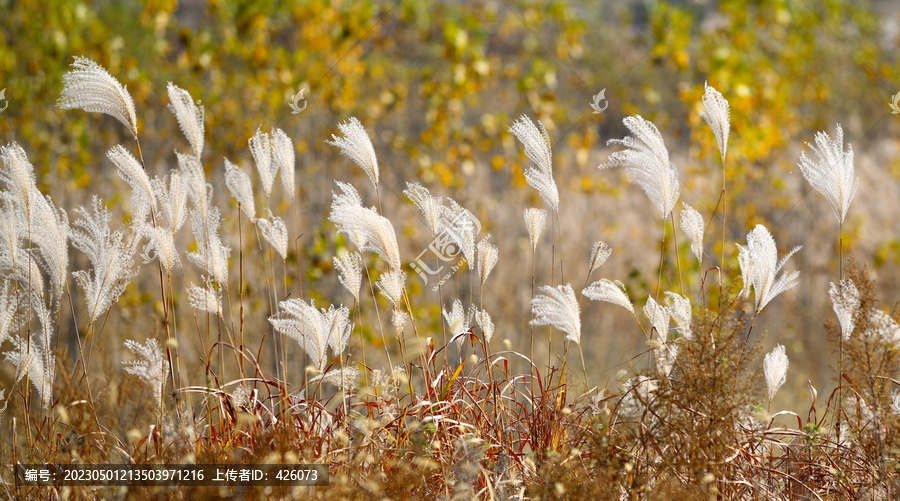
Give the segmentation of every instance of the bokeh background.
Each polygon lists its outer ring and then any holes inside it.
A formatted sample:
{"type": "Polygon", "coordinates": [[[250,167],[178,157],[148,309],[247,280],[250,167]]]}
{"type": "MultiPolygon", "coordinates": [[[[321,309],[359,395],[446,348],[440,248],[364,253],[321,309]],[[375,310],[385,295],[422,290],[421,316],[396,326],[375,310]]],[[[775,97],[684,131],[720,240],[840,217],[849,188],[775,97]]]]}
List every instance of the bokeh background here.
{"type": "MultiPolygon", "coordinates": [[[[70,212],[96,194],[128,220],[128,191],[104,153],[117,143],[135,149],[130,135],[110,117],[55,108],[64,75],[76,54],[96,60],[127,86],[135,101],[142,148],[152,175],[177,167],[175,151],[189,149],[167,107],[166,84],[170,81],[190,92],[205,107],[206,143],[203,160],[226,218],[224,234],[237,250],[237,212],[223,182],[224,157],[255,171],[246,141],[259,128],[281,127],[293,140],[297,151],[298,217],[282,194],[269,201],[274,214],[284,216],[300,246],[286,261],[287,291],[327,305],[353,302],[339,285],[330,258],[347,245],[327,219],[335,179],[353,183],[371,206],[375,193],[364,173],[326,143],[340,121],[356,116],[368,129],[380,161],[384,212],[395,225],[406,264],[430,244],[430,232],[402,191],[406,182],[420,181],[436,195],[449,195],[474,212],[502,255],[488,283],[483,304],[496,321],[495,348],[528,351],[531,253],[521,214],[524,208],[544,204],[523,178],[528,162],[508,128],[522,113],[544,122],[554,145],[554,174],[561,192],[561,248],[553,249],[548,228],[537,251],[537,284],[560,283],[558,268],[551,280],[551,253],[565,262],[564,282],[583,285],[592,242],[602,239],[613,247],[612,258],[593,276],[622,280],[638,307],[655,287],[660,227],[655,208],[621,170],[597,170],[611,152],[605,141],[626,135],[621,118],[638,113],[658,125],[682,178],[682,198],[709,219],[719,195],[723,172],[713,134],[699,116],[705,81],[723,93],[731,106],[732,130],[724,172],[729,201],[724,282],[740,288],[735,246],[755,224],[764,224],[774,233],[780,253],[802,244],[786,268],[800,270],[800,284],[763,310],[754,332],[766,347],[784,343],[792,363],[787,384],[777,398],[785,404],[806,393],[806,380],[830,392],[837,357],[825,338],[824,320],[834,316],[826,289],[839,276],[838,225],[827,202],[805,182],[796,166],[800,153],[816,132],[841,124],[855,152],[860,186],[844,229],[845,254],[855,256],[875,276],[886,311],[900,298],[900,135],[900,115],[891,115],[891,96],[900,91],[900,4],[890,1],[821,0],[623,1],[314,1],[298,2],[0,0],[0,83],[9,106],[0,114],[0,142],[19,141],[36,167],[41,188],[70,212]],[[604,88],[609,107],[601,114],[592,114],[591,97],[604,88]],[[290,99],[302,89],[308,105],[302,113],[291,114],[290,99]]],[[[630,314],[615,306],[584,301],[582,343],[592,386],[616,381],[618,373],[646,366],[646,345],[630,314]]],[[[161,307],[155,266],[149,266],[128,289],[107,320],[104,374],[112,382],[121,381],[122,340],[159,336],[161,307]]],[[[247,325],[261,333],[272,331],[265,319],[272,311],[268,274],[281,281],[281,264],[272,265],[247,231],[249,272],[247,325]]],[[[410,270],[409,285],[420,334],[440,338],[439,298],[410,270]]],[[[679,229],[679,253],[687,295],[697,303],[701,274],[679,229]]],[[[377,365],[381,342],[369,295],[363,307],[369,362],[377,365]]],[[[443,288],[446,307],[457,297],[469,303],[469,273],[462,271],[443,288]]],[[[719,265],[722,225],[714,220],[705,241],[705,266],[719,265]]],[[[670,229],[664,290],[679,289],[670,229]]],[[[72,314],[60,313],[60,340],[74,339],[72,314]]],[[[539,362],[549,356],[545,329],[538,335],[539,362]]],[[[5,363],[1,371],[4,388],[13,382],[13,368],[5,363]]],[[[179,314],[189,326],[191,311],[180,295],[179,314]]],[[[87,261],[73,249],[73,269],[87,268],[87,261]]],[[[198,281],[196,270],[187,264],[183,281],[198,281]]],[[[552,356],[556,365],[562,348],[555,339],[552,356]]],[[[184,229],[182,249],[192,244],[188,229],[184,229]]],[[[296,366],[301,352],[287,346],[296,366]]],[[[183,344],[182,357],[192,356],[190,343],[183,344]]],[[[369,258],[374,275],[384,266],[369,258]]],[[[710,272],[706,289],[718,279],[710,272]]]]}

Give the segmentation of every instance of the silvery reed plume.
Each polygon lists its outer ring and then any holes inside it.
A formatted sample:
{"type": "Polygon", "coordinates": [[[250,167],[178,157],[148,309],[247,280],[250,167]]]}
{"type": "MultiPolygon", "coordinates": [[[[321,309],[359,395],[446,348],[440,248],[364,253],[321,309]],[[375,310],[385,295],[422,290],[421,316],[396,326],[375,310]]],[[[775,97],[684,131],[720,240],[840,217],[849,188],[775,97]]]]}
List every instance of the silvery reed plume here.
{"type": "Polygon", "coordinates": [[[597,241],[592,246],[589,269],[588,274],[588,278],[607,261],[613,251],[604,241],[597,241]]]}
{"type": "Polygon", "coordinates": [[[552,155],[550,137],[544,125],[539,121],[536,127],[528,116],[522,115],[508,130],[523,144],[526,155],[534,164],[525,171],[525,177],[528,184],[537,191],[554,212],[559,213],[559,195],[557,186],[553,177],[552,166],[552,155]]]}
{"type": "Polygon", "coordinates": [[[333,200],[329,219],[338,227],[338,231],[347,235],[357,246],[362,251],[375,252],[396,271],[401,271],[401,264],[398,245],[393,227],[388,219],[381,216],[374,210],[362,207],[361,199],[355,189],[349,184],[335,181],[342,193],[333,193],[333,200]]]}
{"type": "Polygon", "coordinates": [[[755,313],[757,314],[773,299],[779,294],[797,285],[798,270],[775,277],[789,258],[801,248],[800,246],[794,248],[778,262],[775,240],[763,225],[757,225],[747,236],[747,247],[737,245],[739,249],[738,261],[740,266],[744,285],[740,295],[744,297],[749,297],[751,286],[755,294],[755,313]]]}
{"type": "Polygon", "coordinates": [[[358,119],[352,117],[346,122],[337,125],[343,137],[332,136],[332,140],[324,142],[340,149],[341,154],[349,158],[365,172],[377,190],[379,181],[379,168],[373,145],[365,129],[358,119]]]}
{"type": "Polygon", "coordinates": [[[705,83],[702,101],[705,111],[701,111],[700,115],[707,123],[713,131],[717,141],[723,164],[726,154],[730,128],[730,108],[728,103],[721,93],[712,87],[705,83]]]}
{"type": "Polygon", "coordinates": [[[456,340],[458,348],[462,345],[464,340],[464,336],[470,329],[475,313],[474,304],[469,310],[468,315],[460,299],[456,299],[453,303],[450,311],[442,308],[442,314],[448,325],[449,331],[451,335],[451,342],[456,340]]]}
{"type": "Polygon", "coordinates": [[[566,333],[566,339],[580,345],[581,331],[580,309],[571,284],[556,287],[542,286],[539,290],[541,294],[536,295],[532,300],[532,307],[534,318],[531,323],[538,326],[550,325],[566,333]]]}
{"type": "Polygon", "coordinates": [[[88,112],[97,112],[106,114],[115,118],[128,128],[134,138],[138,138],[137,122],[134,103],[126,87],[121,84],[103,68],[95,62],[86,58],[76,56],[72,65],[72,69],[63,76],[64,87],[57,105],[62,109],[81,109],[88,112]]]}
{"type": "Polygon", "coordinates": [[[204,145],[204,109],[199,102],[195,103],[188,91],[184,90],[169,82],[167,88],[168,96],[170,100],[169,109],[174,114],[183,133],[190,143],[194,156],[200,159],[204,145]]]}
{"type": "Polygon", "coordinates": [[[683,202],[683,208],[680,215],[681,228],[689,238],[691,242],[691,250],[698,259],[699,264],[702,266],[703,256],[703,245],[704,223],[702,216],[699,212],[687,204],[683,202]]]}
{"type": "Polygon", "coordinates": [[[620,139],[610,139],[607,144],[619,144],[626,147],[626,150],[613,153],[607,163],[599,165],[600,169],[623,166],[631,177],[630,182],[639,185],[656,207],[664,221],[668,217],[680,195],[677,169],[673,163],[669,161],[669,154],[659,131],[655,125],[639,116],[630,116],[623,119],[623,123],[633,135],[620,139]]]}
{"type": "Polygon", "coordinates": [[[853,332],[855,324],[855,319],[860,306],[860,301],[859,292],[854,281],[847,279],[843,279],[838,284],[830,283],[829,294],[833,304],[833,308],[838,318],[843,340],[848,340],[853,332]]]}
{"type": "Polygon", "coordinates": [[[477,266],[477,270],[480,280],[481,285],[484,285],[490,273],[497,263],[499,256],[499,251],[498,247],[492,244],[485,238],[478,243],[477,248],[478,255],[477,266]]]}
{"type": "Polygon", "coordinates": [[[774,350],[764,357],[764,373],[768,391],[768,397],[769,405],[780,387],[786,382],[786,373],[789,365],[789,361],[783,345],[777,345],[774,350]]]}
{"type": "Polygon", "coordinates": [[[346,251],[333,258],[333,263],[335,268],[339,273],[338,277],[340,282],[353,296],[358,304],[361,285],[362,273],[362,258],[360,253],[346,251]]]}
{"type": "Polygon", "coordinates": [[[222,307],[221,292],[212,289],[210,286],[205,287],[191,286],[187,289],[188,295],[188,302],[192,308],[217,315],[222,315],[222,307]]]}
{"type": "Polygon", "coordinates": [[[138,240],[138,235],[127,236],[121,231],[111,231],[109,224],[112,216],[100,199],[94,195],[91,211],[82,206],[74,211],[82,217],[76,221],[70,235],[72,245],[86,254],[92,264],[92,269],[73,272],[73,276],[84,291],[90,321],[92,325],[119,297],[124,291],[127,285],[137,274],[133,258],[138,240]]]}
{"type": "Polygon", "coordinates": [[[349,320],[349,310],[344,307],[335,308],[332,304],[328,310],[316,308],[313,300],[308,304],[299,299],[291,299],[279,302],[278,314],[270,316],[269,321],[276,331],[297,341],[303,351],[309,356],[319,373],[325,368],[327,360],[326,348],[331,348],[333,356],[337,356],[345,350],[348,344],[352,326],[349,320]]]}
{"type": "Polygon", "coordinates": [[[31,338],[27,340],[15,335],[11,340],[15,349],[4,353],[5,359],[16,367],[16,383],[26,376],[30,379],[41,398],[42,405],[45,410],[49,408],[55,376],[55,356],[49,348],[45,348],[39,343],[31,338]]]}
{"type": "Polygon", "coordinates": [[[123,361],[125,371],[142,379],[153,391],[157,405],[162,407],[162,397],[169,370],[169,364],[155,338],[148,338],[145,344],[141,344],[133,340],[124,341],[125,346],[134,353],[141,356],[141,360],[133,361],[123,361]]]}
{"type": "Polygon", "coordinates": [[[654,352],[656,360],[657,369],[664,377],[668,377],[674,366],[675,360],[677,353],[677,345],[668,343],[668,332],[670,321],[670,313],[668,308],[657,303],[652,297],[648,297],[643,310],[651,324],[652,330],[656,332],[656,337],[654,352]]]}
{"type": "Polygon", "coordinates": [[[240,167],[225,159],[225,179],[227,187],[239,205],[244,214],[252,221],[256,219],[256,210],[251,181],[250,176],[240,167]]]}
{"type": "Polygon", "coordinates": [[[271,210],[268,211],[269,219],[258,218],[254,220],[260,230],[264,238],[279,254],[282,258],[282,260],[286,260],[288,249],[288,234],[286,225],[282,219],[272,214],[271,210]]]}
{"type": "Polygon", "coordinates": [[[843,144],[843,132],[841,126],[837,123],[834,140],[830,138],[826,132],[818,132],[815,137],[816,146],[809,145],[815,158],[808,157],[805,151],[801,153],[799,164],[800,170],[811,186],[822,194],[831,206],[842,229],[851,202],[856,192],[859,182],[859,178],[854,176],[853,153],[852,145],[848,144],[845,152],[843,144]]]}
{"type": "Polygon", "coordinates": [[[620,306],[626,309],[634,315],[634,309],[632,303],[626,294],[624,285],[619,281],[612,281],[608,279],[602,279],[593,283],[582,291],[583,295],[592,300],[606,302],[620,306]]]}
{"type": "Polygon", "coordinates": [[[675,322],[677,331],[686,339],[692,339],[692,313],[690,301],[687,297],[682,296],[677,293],[666,291],[666,304],[672,320],[675,322]]]}
{"type": "Polygon", "coordinates": [[[270,197],[275,178],[279,164],[273,161],[273,155],[270,134],[262,132],[259,127],[254,135],[249,139],[249,148],[254,159],[266,198],[270,197]]]}
{"type": "Polygon", "coordinates": [[[526,228],[529,236],[529,240],[533,251],[534,252],[542,232],[546,225],[547,211],[543,209],[533,208],[528,208],[524,210],[524,216],[526,228]]]}

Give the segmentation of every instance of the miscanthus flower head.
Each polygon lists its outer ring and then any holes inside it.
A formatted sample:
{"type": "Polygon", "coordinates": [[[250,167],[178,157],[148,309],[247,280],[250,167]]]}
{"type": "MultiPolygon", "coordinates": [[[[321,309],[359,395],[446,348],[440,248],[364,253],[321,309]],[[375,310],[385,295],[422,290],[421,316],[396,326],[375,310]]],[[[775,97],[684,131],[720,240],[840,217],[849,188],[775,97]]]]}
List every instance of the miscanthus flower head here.
{"type": "Polygon", "coordinates": [[[725,158],[727,150],[727,145],[730,129],[730,109],[727,101],[720,92],[708,85],[704,83],[705,91],[702,100],[705,111],[700,112],[701,117],[705,120],[715,134],[722,158],[723,162],[725,158]]]}
{"type": "Polygon", "coordinates": [[[815,137],[816,146],[809,145],[815,158],[808,157],[805,152],[801,153],[799,164],[801,172],[811,186],[822,194],[831,206],[840,225],[842,226],[850,205],[858,187],[859,178],[854,176],[853,150],[850,144],[844,151],[842,127],[837,123],[834,139],[830,138],[826,132],[818,132],[815,137]]]}
{"type": "Polygon", "coordinates": [[[747,235],[747,247],[738,245],[739,251],[738,259],[743,278],[744,285],[741,295],[748,298],[752,286],[755,296],[755,310],[758,314],[767,304],[779,294],[797,285],[797,279],[799,271],[778,275],[778,273],[789,258],[802,247],[796,247],[779,261],[777,259],[777,251],[774,239],[767,229],[762,225],[758,225],[747,235]]]}
{"type": "Polygon", "coordinates": [[[557,185],[553,179],[552,166],[552,154],[549,134],[543,124],[539,120],[537,127],[527,116],[523,115],[509,127],[509,131],[523,144],[526,155],[534,164],[525,171],[526,182],[536,190],[553,211],[558,212],[559,208],[559,195],[557,185]]]}
{"type": "Polygon", "coordinates": [[[789,365],[789,361],[783,345],[778,345],[773,351],[764,357],[764,373],[768,391],[768,398],[770,402],[774,397],[778,390],[786,381],[786,373],[789,365]]]}
{"type": "Polygon", "coordinates": [[[524,216],[526,227],[533,252],[536,250],[536,247],[542,232],[546,225],[547,211],[543,209],[533,208],[527,208],[524,212],[524,216]]]}
{"type": "Polygon", "coordinates": [[[167,91],[170,101],[169,108],[175,116],[183,133],[191,145],[194,154],[198,159],[201,156],[204,145],[204,108],[200,106],[199,101],[195,103],[188,91],[180,88],[169,82],[167,87],[167,91]]]}
{"type": "Polygon", "coordinates": [[[844,340],[848,340],[853,332],[854,328],[855,319],[860,306],[860,301],[859,292],[854,282],[848,279],[842,279],[838,285],[830,283],[829,294],[833,304],[833,308],[838,317],[842,336],[844,340]]]}
{"type": "Polygon", "coordinates": [[[556,287],[543,286],[539,289],[540,293],[532,299],[532,310],[535,318],[530,323],[538,326],[545,325],[550,325],[566,333],[566,338],[580,345],[581,331],[580,308],[571,285],[567,284],[556,287]]]}
{"type": "Polygon", "coordinates": [[[696,210],[684,202],[683,208],[680,214],[681,224],[681,228],[689,238],[691,242],[691,250],[698,259],[699,262],[702,266],[703,252],[703,245],[704,223],[702,215],[696,210]]]}
{"type": "Polygon", "coordinates": [[[631,177],[630,182],[640,186],[656,207],[663,220],[668,217],[680,195],[677,169],[669,159],[669,153],[657,128],[653,123],[637,115],[624,118],[623,123],[633,135],[620,139],[610,139],[607,144],[619,144],[626,147],[626,150],[613,153],[608,162],[599,166],[600,169],[623,166],[631,177]]]}
{"type": "Polygon", "coordinates": [[[352,117],[346,122],[337,125],[343,137],[332,135],[332,141],[324,141],[330,145],[338,147],[342,155],[348,157],[362,169],[370,179],[377,190],[379,182],[379,167],[374,148],[367,132],[358,119],[352,117]]]}
{"type": "Polygon", "coordinates": [[[134,103],[126,88],[97,63],[87,58],[76,56],[72,65],[72,69],[63,76],[64,87],[57,105],[62,109],[81,109],[88,112],[97,112],[106,114],[115,118],[128,128],[135,140],[138,136],[137,123],[134,103]]]}

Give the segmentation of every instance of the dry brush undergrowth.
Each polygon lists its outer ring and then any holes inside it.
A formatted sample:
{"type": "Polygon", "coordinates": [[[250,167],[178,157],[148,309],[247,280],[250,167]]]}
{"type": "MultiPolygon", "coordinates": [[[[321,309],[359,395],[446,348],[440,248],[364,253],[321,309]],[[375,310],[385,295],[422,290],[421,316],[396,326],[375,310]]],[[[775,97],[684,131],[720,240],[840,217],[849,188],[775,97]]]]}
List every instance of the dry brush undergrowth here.
{"type": "MultiPolygon", "coordinates": [[[[657,208],[662,235],[655,295],[633,299],[616,279],[591,280],[614,250],[600,241],[593,247],[581,290],[564,281],[566,265],[555,257],[565,240],[559,229],[564,206],[553,174],[550,138],[543,125],[523,116],[509,128],[533,163],[525,177],[549,207],[523,210],[532,252],[532,276],[548,218],[553,284],[532,287],[530,347],[493,344],[494,324],[483,300],[493,267],[504,265],[489,238],[480,239],[470,212],[450,198],[434,196],[422,184],[408,183],[404,193],[420,211],[438,249],[456,249],[461,262],[438,284],[445,322],[437,330],[414,304],[392,222],[383,214],[378,159],[364,126],[351,117],[328,142],[365,171],[375,193],[371,208],[352,184],[337,182],[329,218],[344,240],[359,250],[339,253],[333,262],[353,307],[315,304],[316,291],[303,291],[296,216],[293,142],[282,130],[258,131],[248,142],[260,183],[228,159],[218,174],[237,206],[220,209],[203,163],[203,110],[186,91],[169,83],[170,107],[190,145],[190,153],[176,153],[178,169],[153,178],[143,163],[136,112],[126,88],[94,62],[78,57],[66,79],[59,106],[112,115],[132,133],[136,155],[118,145],[107,154],[130,189],[130,215],[118,225],[102,199],[70,212],[39,192],[26,152],[14,142],[2,148],[0,208],[0,344],[14,373],[13,386],[2,389],[3,454],[14,463],[328,463],[331,485],[317,488],[251,488],[230,494],[254,498],[313,496],[326,498],[557,499],[891,499],[899,493],[900,333],[896,313],[880,310],[866,268],[854,263],[840,276],[829,292],[839,321],[826,324],[837,358],[837,387],[827,394],[809,385],[810,401],[790,410],[772,410],[772,399],[789,374],[783,345],[758,360],[760,346],[752,328],[768,303],[797,284],[798,272],[781,271],[796,248],[779,259],[775,241],[764,225],[757,225],[736,248],[741,281],[733,280],[724,238],[719,256],[704,253],[704,232],[719,214],[727,227],[728,192],[724,180],[715,210],[706,216],[685,204],[675,213],[680,194],[679,174],[655,125],[637,115],[624,119],[631,136],[610,142],[625,147],[600,168],[624,166],[657,208]],[[627,308],[637,325],[621,336],[644,336],[648,350],[635,354],[631,368],[601,389],[588,379],[582,344],[581,308],[627,308]],[[113,306],[134,282],[149,286],[157,328],[155,332],[104,332],[113,306]],[[700,267],[685,270],[677,257],[678,291],[661,291],[663,273],[676,272],[666,260],[667,236],[681,229],[700,267]],[[561,368],[534,359],[534,338],[544,336],[562,356],[561,368]],[[446,298],[442,286],[446,279],[469,282],[466,298],[446,298]],[[86,256],[91,268],[70,273],[69,243],[86,256]],[[68,319],[74,325],[74,339],[59,341],[60,325],[68,319]],[[683,276],[699,272],[697,291],[685,289],[683,276]],[[184,242],[182,228],[189,220],[193,242],[184,242]],[[285,191],[277,199],[276,177],[285,191]],[[645,320],[634,309],[640,299],[645,320]],[[266,218],[256,207],[263,198],[266,218]]],[[[833,138],[820,132],[811,155],[800,158],[802,175],[832,204],[840,231],[858,184],[839,125],[833,138]]],[[[148,488],[56,488],[15,486],[8,466],[1,477],[4,493],[18,498],[160,496],[182,498],[229,494],[210,487],[148,488]]],[[[718,142],[724,173],[730,125],[728,101],[707,85],[703,113],[718,142]]],[[[415,260],[416,274],[442,266],[437,254],[433,262],[415,260]]]]}

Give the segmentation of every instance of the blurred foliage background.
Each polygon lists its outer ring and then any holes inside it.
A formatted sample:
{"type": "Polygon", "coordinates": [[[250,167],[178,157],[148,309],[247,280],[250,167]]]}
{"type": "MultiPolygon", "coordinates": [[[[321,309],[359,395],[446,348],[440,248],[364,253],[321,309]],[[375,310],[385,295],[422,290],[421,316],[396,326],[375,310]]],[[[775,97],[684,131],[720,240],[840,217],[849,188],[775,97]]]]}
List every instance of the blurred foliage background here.
{"type": "MultiPolygon", "coordinates": [[[[544,122],[554,143],[554,171],[562,196],[562,250],[552,248],[547,235],[538,251],[538,284],[550,283],[550,255],[562,252],[568,281],[581,285],[592,241],[602,239],[613,245],[614,256],[598,275],[625,281],[638,306],[655,284],[659,228],[650,204],[621,172],[595,169],[609,157],[606,140],[625,136],[621,118],[637,113],[657,124],[682,175],[683,199],[709,219],[720,193],[722,169],[714,136],[699,116],[704,81],[718,89],[731,102],[732,132],[725,169],[729,208],[725,255],[729,257],[727,281],[739,285],[734,242],[742,242],[752,225],[764,222],[774,233],[780,250],[805,245],[789,265],[801,270],[801,286],[766,310],[758,324],[767,344],[787,344],[794,391],[805,391],[805,378],[830,387],[832,354],[824,343],[823,320],[832,316],[826,284],[837,279],[837,225],[827,204],[802,178],[796,165],[803,144],[840,121],[856,153],[861,186],[845,229],[845,247],[876,273],[886,303],[899,300],[900,233],[896,216],[900,170],[897,142],[900,120],[887,105],[899,88],[898,7],[888,1],[821,0],[621,1],[340,1],[125,1],[84,3],[60,0],[0,0],[0,83],[9,107],[0,114],[0,142],[20,141],[39,172],[40,186],[69,210],[98,193],[127,215],[127,197],[105,152],[117,142],[132,148],[130,136],[109,117],[56,109],[62,77],[76,54],[96,60],[127,86],[135,101],[144,156],[155,175],[176,167],[174,150],[188,147],[167,107],[166,83],[172,81],[203,102],[206,112],[205,164],[223,205],[229,204],[222,176],[224,156],[252,170],[247,140],[257,128],[282,127],[295,142],[301,218],[291,223],[302,250],[290,260],[300,271],[303,289],[324,304],[346,302],[331,266],[331,257],[344,245],[327,219],[334,178],[353,182],[372,205],[374,195],[363,173],[325,143],[341,120],[357,116],[368,129],[380,161],[386,213],[395,224],[407,262],[428,245],[430,234],[402,193],[406,181],[421,181],[436,194],[452,196],[475,213],[501,249],[501,263],[489,282],[491,296],[484,301],[499,327],[495,339],[510,339],[513,349],[526,350],[530,293],[522,209],[543,204],[523,180],[527,161],[507,127],[522,113],[544,122]],[[605,87],[609,106],[602,114],[592,114],[591,97],[605,87]],[[303,89],[308,107],[294,115],[288,102],[303,89]]],[[[630,316],[595,303],[585,305],[583,342],[596,384],[613,379],[645,345],[630,316]]],[[[440,331],[438,297],[410,271],[409,283],[427,335],[440,331]]],[[[685,239],[679,234],[680,258],[696,302],[699,275],[685,239]]],[[[118,309],[153,308],[154,296],[131,286],[118,309]]],[[[712,266],[722,251],[719,216],[707,232],[706,253],[712,266]]],[[[469,293],[467,277],[443,290],[446,304],[469,293]]],[[[268,306],[260,301],[257,320],[264,324],[268,306]]],[[[678,282],[671,265],[667,286],[678,282]]],[[[122,324],[118,328],[141,329],[141,324],[122,324]]]]}

